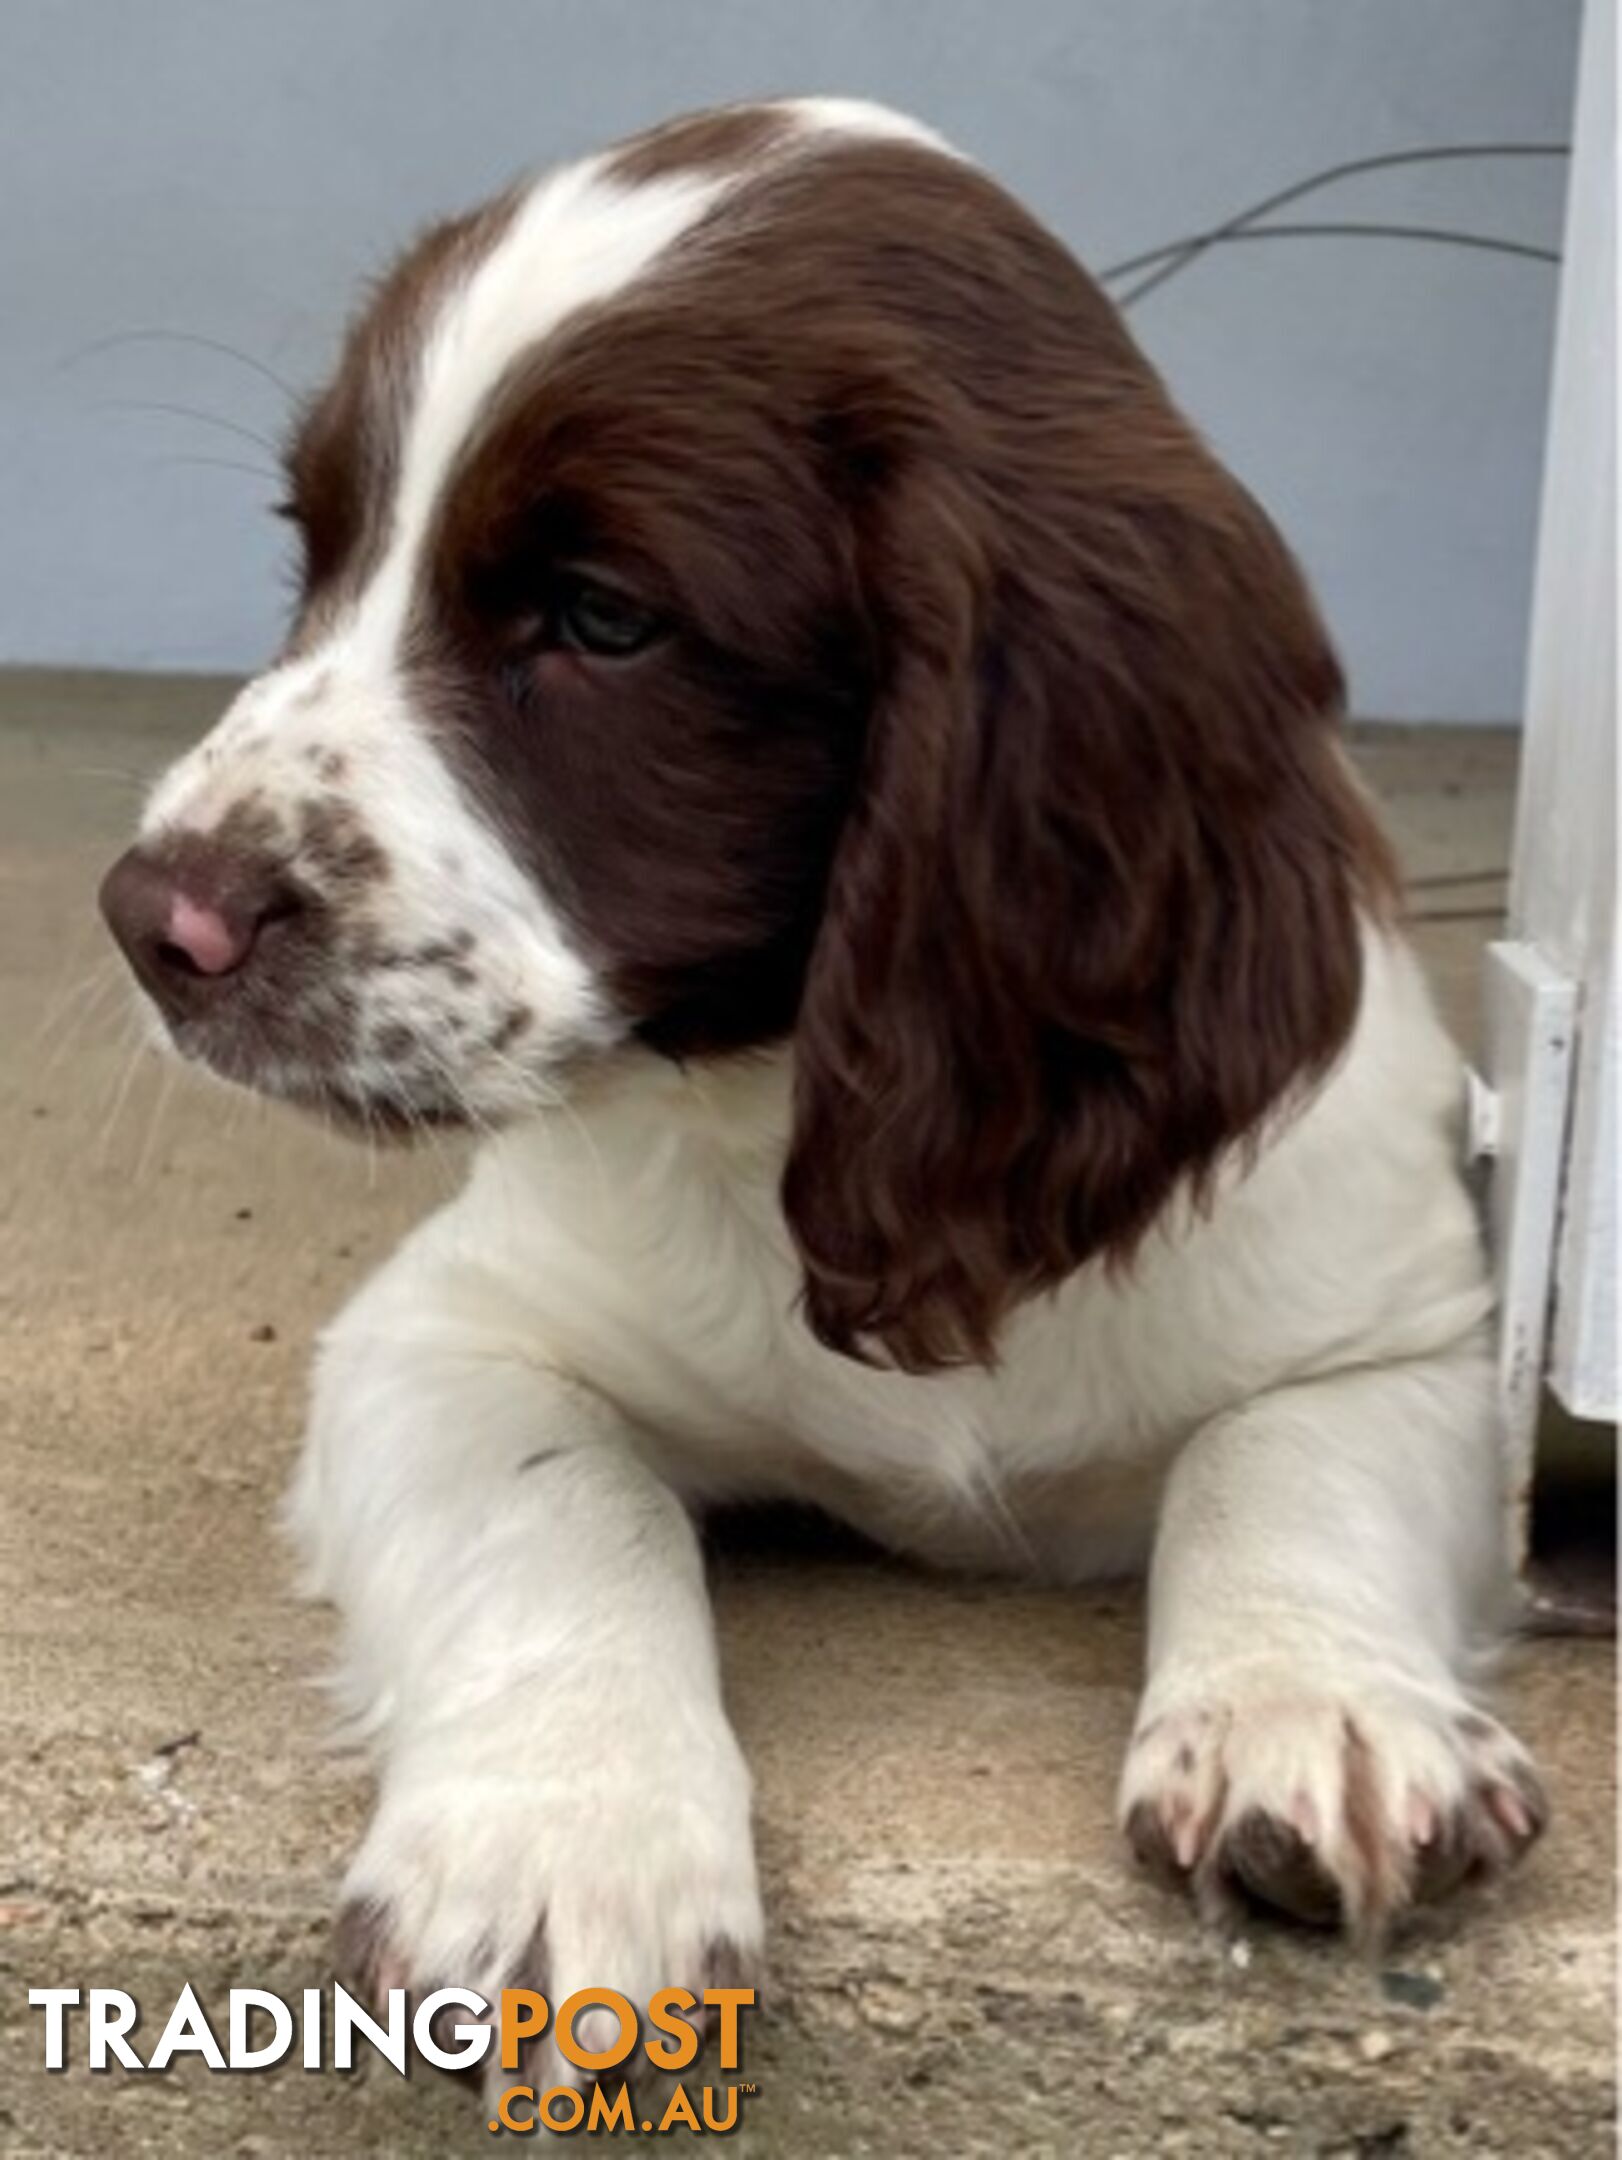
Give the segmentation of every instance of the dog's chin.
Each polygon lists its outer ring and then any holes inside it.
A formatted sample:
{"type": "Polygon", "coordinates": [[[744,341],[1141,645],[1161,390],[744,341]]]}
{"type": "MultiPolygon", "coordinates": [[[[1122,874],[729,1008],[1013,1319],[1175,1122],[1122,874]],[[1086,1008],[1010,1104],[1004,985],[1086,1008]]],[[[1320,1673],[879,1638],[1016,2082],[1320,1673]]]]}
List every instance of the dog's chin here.
{"type": "Polygon", "coordinates": [[[296,1109],[346,1138],[406,1147],[429,1137],[489,1131],[504,1121],[499,1118],[475,1118],[463,1109],[442,1100],[419,1100],[403,1092],[378,1089],[360,1090],[340,1083],[312,1082],[257,1090],[296,1109]]]}
{"type": "Polygon", "coordinates": [[[475,1110],[443,1094],[430,1095],[403,1079],[361,1082],[344,1070],[327,1072],[304,1063],[248,1054],[238,1043],[213,1041],[183,1027],[163,1030],[161,1046],[193,1068],[230,1087],[288,1107],[348,1138],[404,1146],[429,1137],[491,1131],[511,1121],[500,1111],[475,1110]]]}

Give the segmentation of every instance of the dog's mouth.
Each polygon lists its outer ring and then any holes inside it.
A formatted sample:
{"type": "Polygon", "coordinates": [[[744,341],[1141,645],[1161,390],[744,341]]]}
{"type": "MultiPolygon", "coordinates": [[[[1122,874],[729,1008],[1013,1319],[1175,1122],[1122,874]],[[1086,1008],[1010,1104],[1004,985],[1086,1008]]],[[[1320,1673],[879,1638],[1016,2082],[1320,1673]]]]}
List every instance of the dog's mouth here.
{"type": "Polygon", "coordinates": [[[168,1043],[181,1058],[234,1087],[290,1107],[349,1137],[402,1145],[434,1135],[489,1129],[505,1121],[498,1110],[476,1109],[467,1102],[442,1058],[432,1074],[404,1065],[395,1071],[372,1055],[366,1058],[367,1071],[357,1072],[351,1056],[352,1028],[337,1038],[328,1015],[303,1016],[295,1011],[262,1021],[240,1012],[227,1024],[162,1016],[168,1043]]]}
{"type": "Polygon", "coordinates": [[[278,1091],[264,1090],[347,1137],[405,1146],[436,1135],[466,1133],[487,1128],[496,1121],[476,1117],[463,1106],[441,1099],[414,1097],[394,1088],[376,1087],[363,1090],[346,1082],[300,1082],[278,1091]]]}

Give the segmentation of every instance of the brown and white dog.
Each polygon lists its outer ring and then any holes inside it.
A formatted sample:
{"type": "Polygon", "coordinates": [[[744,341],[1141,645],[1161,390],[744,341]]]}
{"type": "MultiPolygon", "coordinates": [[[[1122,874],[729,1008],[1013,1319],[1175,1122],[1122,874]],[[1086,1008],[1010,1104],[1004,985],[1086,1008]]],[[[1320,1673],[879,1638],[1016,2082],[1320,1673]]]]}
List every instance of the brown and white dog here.
{"type": "Polygon", "coordinates": [[[1335,740],[1341,677],[1298,572],[1267,519],[1193,434],[1094,283],[1006,194],[918,125],[860,104],[813,100],[697,116],[530,183],[420,242],[371,298],[288,457],[303,586],[287,649],[159,786],[104,904],[180,1052],[233,1079],[366,1130],[461,1126],[487,1133],[464,1195],[419,1230],[326,1336],[292,1513],[317,1586],[342,1608],[348,1705],[377,1753],[381,1796],[346,1889],[384,1975],[492,1988],[545,1966],[552,1990],[694,1984],[761,1946],[748,1776],[724,1711],[692,1511],[721,1498],[808,1497],[911,1553],[1079,1579],[1152,1558],[1149,1672],[1120,1802],[1135,1847],[1215,1907],[1238,1893],[1363,1932],[1519,1855],[1544,1817],[1529,1759],[1470,1693],[1505,1594],[1485,1271],[1455,1155],[1459,1070],[1392,919],[1391,863],[1335,740]]]}

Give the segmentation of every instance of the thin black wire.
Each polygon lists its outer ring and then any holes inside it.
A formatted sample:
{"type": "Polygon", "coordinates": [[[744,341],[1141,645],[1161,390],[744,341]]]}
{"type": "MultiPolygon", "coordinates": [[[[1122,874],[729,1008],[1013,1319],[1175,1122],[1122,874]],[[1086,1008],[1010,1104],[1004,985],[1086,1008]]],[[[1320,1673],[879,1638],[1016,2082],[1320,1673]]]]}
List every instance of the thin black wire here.
{"type": "MultiPolygon", "coordinates": [[[[1558,264],[1561,258],[1558,252],[1541,246],[1447,228],[1391,225],[1356,221],[1336,221],[1261,226],[1211,234],[1206,243],[1211,246],[1306,237],[1372,237],[1451,245],[1558,264]]],[[[1122,296],[1118,304],[1125,309],[1148,288],[1148,284],[1122,296]]],[[[1184,267],[1194,258],[1186,257],[1177,267],[1184,267]]]]}
{"type": "Polygon", "coordinates": [[[1105,283],[1152,266],[1151,274],[1120,297],[1119,305],[1129,306],[1200,258],[1210,247],[1248,228],[1259,218],[1345,178],[1372,171],[1415,164],[1485,157],[1544,157],[1569,155],[1569,144],[1492,143],[1437,146],[1381,154],[1338,163],[1259,200],[1216,227],[1119,261],[1102,272],[1105,283]]]}
{"type": "Polygon", "coordinates": [[[1460,887],[1506,879],[1510,873],[1506,865],[1488,869],[1407,877],[1406,882],[1410,889],[1438,889],[1448,887],[1460,887]]]}
{"type": "Polygon", "coordinates": [[[1455,923],[1489,921],[1501,922],[1507,919],[1505,908],[1499,907],[1409,912],[1406,918],[1411,923],[1455,923]]]}

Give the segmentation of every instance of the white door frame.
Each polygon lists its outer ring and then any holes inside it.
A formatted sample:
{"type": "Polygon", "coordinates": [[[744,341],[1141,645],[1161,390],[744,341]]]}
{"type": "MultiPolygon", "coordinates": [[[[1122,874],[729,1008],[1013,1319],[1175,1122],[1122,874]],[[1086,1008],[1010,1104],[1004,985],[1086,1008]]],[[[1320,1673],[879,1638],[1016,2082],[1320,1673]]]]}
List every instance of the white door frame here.
{"type": "Polygon", "coordinates": [[[1478,1139],[1495,1157],[1492,1210],[1502,1318],[1500,1372],[1508,1425],[1518,1542],[1522,1542],[1538,1406],[1545,1382],[1575,1416],[1615,1420],[1618,1410],[1617,1269],[1618,1209],[1617,673],[1618,115],[1617,0],[1586,0],[1537,558],[1507,939],[1489,948],[1485,984],[1484,1088],[1478,1095],[1478,1139]]]}

